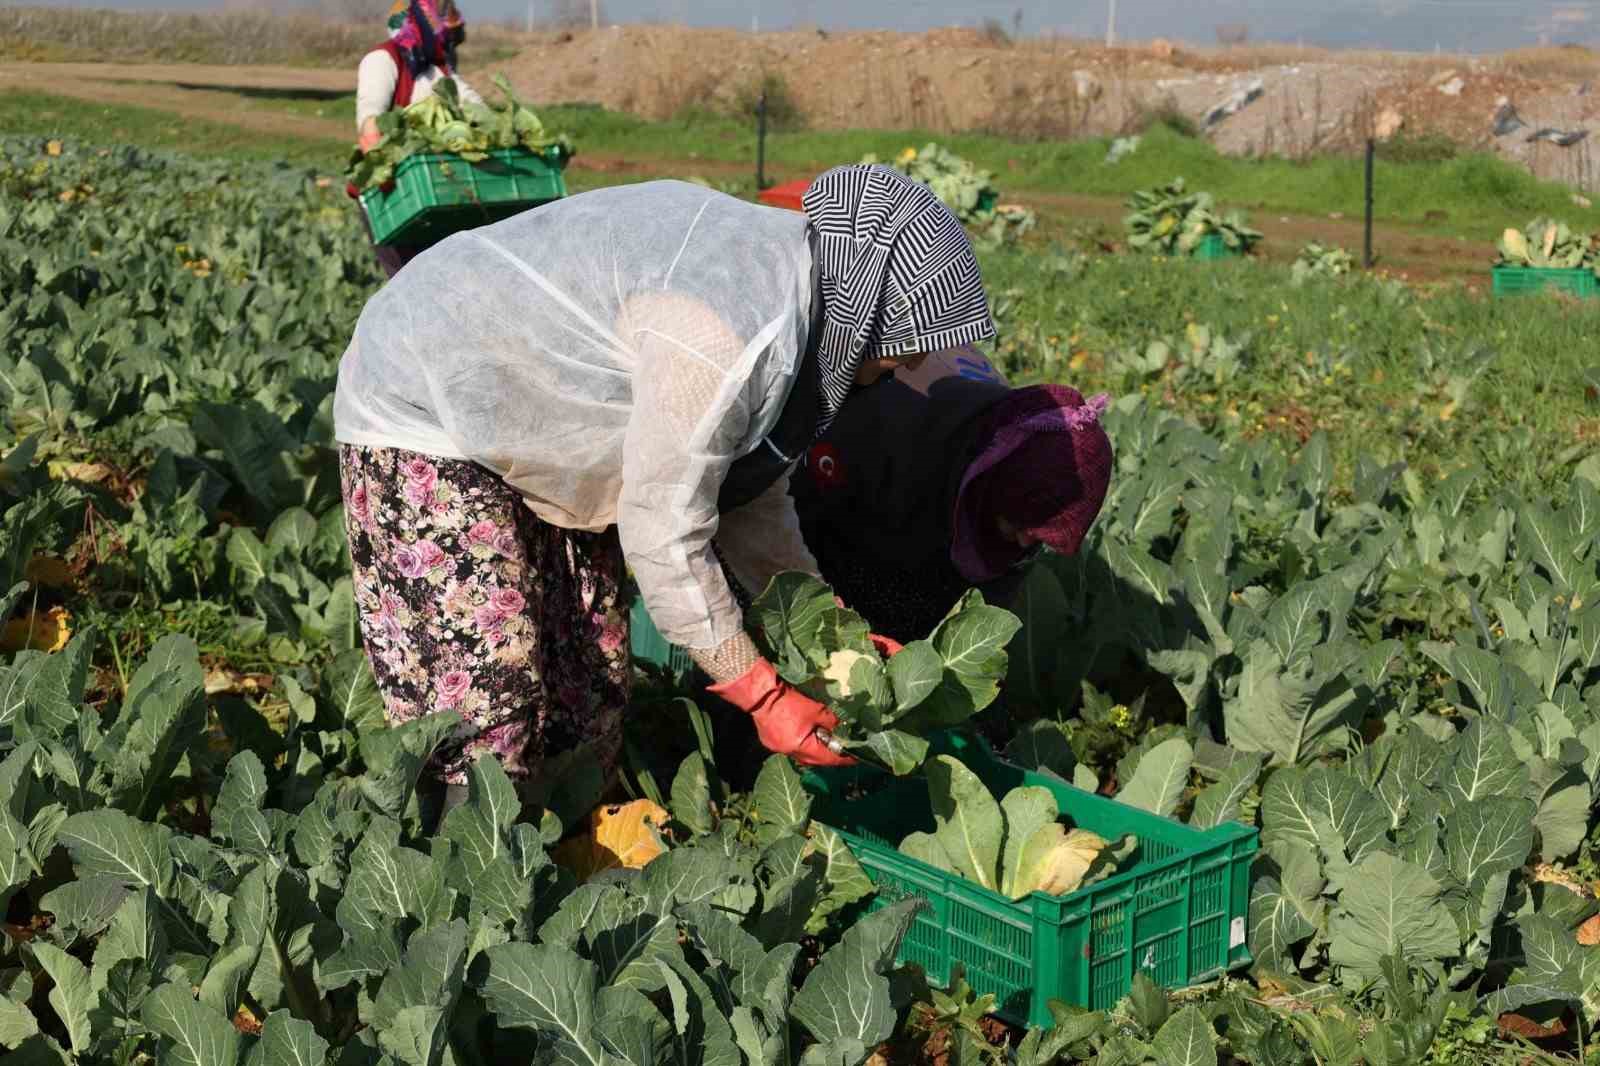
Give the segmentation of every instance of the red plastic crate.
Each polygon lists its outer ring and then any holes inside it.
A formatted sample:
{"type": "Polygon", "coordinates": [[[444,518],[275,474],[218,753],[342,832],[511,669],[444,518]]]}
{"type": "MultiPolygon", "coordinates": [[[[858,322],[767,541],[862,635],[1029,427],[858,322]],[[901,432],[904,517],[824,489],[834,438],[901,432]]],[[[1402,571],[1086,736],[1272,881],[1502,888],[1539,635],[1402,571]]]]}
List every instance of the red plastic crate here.
{"type": "Polygon", "coordinates": [[[810,184],[810,179],[800,179],[765,189],[758,193],[758,201],[768,205],[798,211],[803,210],[802,198],[810,184]]]}

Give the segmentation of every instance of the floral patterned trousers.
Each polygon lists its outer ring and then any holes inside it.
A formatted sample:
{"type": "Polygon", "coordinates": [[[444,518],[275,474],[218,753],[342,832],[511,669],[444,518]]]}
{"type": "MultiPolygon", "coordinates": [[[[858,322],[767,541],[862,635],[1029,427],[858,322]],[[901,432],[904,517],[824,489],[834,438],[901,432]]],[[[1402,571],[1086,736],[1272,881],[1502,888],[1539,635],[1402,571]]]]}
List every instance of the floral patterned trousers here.
{"type": "Polygon", "coordinates": [[[391,725],[442,711],[456,711],[463,724],[437,755],[432,771],[449,783],[462,783],[474,758],[493,753],[513,778],[536,774],[543,756],[589,744],[609,774],[617,757],[631,674],[623,560],[615,529],[594,533],[561,529],[536,518],[517,493],[490,471],[469,461],[431,458],[412,451],[344,445],[340,450],[341,481],[362,636],[391,725]]]}

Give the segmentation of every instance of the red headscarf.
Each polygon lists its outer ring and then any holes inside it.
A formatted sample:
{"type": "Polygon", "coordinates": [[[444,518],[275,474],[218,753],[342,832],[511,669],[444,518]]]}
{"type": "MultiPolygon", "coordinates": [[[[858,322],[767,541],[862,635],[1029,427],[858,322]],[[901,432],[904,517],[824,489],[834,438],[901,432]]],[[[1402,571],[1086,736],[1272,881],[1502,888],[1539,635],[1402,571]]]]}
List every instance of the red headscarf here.
{"type": "Polygon", "coordinates": [[[1016,390],[987,415],[978,436],[975,456],[963,475],[955,506],[952,560],[966,579],[979,584],[997,578],[1027,555],[1029,550],[1001,532],[998,519],[1003,518],[1032,544],[1042,544],[1061,554],[1075,553],[1105,500],[1111,468],[1113,449],[1098,419],[1110,402],[1103,394],[1086,401],[1076,389],[1058,385],[1040,385],[1016,390]]]}

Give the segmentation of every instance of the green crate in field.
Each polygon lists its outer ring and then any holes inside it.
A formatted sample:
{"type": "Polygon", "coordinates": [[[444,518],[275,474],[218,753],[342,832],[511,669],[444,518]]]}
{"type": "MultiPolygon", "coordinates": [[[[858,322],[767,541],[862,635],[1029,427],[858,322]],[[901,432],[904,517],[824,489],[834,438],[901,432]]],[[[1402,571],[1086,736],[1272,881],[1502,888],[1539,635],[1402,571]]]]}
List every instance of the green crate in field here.
{"type": "Polygon", "coordinates": [[[998,797],[1022,784],[1048,787],[1071,823],[1111,839],[1130,832],[1138,838],[1137,850],[1117,875],[1059,898],[1038,891],[1018,902],[900,853],[896,845],[910,832],[935,828],[923,777],[894,780],[866,769],[815,771],[806,776],[806,786],[817,798],[812,817],[838,831],[878,888],[872,909],[912,896],[926,902],[901,947],[899,962],[919,964],[935,984],[947,984],[957,962],[977,994],[995,994],[1000,1017],[1019,1025],[1051,1026],[1050,999],[1094,1009],[1109,1009],[1129,991],[1135,973],[1143,971],[1164,988],[1182,988],[1250,963],[1246,939],[1250,866],[1258,846],[1256,829],[1233,823],[1203,831],[1076,788],[1051,775],[1029,772],[996,758],[981,741],[956,736],[953,750],[998,797]],[[848,798],[851,785],[866,787],[865,796],[848,798]]]}
{"type": "Polygon", "coordinates": [[[563,171],[567,156],[563,150],[552,148],[538,154],[525,149],[494,149],[485,160],[473,163],[449,153],[417,153],[398,163],[390,190],[370,189],[360,195],[377,245],[427,246],[453,233],[498,221],[531,207],[565,197],[566,193],[563,171]]]}
{"type": "Polygon", "coordinates": [[[1199,260],[1207,261],[1242,256],[1241,250],[1229,247],[1221,235],[1214,233],[1204,236],[1192,252],[1192,257],[1199,260]]]}
{"type": "Polygon", "coordinates": [[[1581,268],[1570,269],[1497,266],[1492,269],[1493,291],[1494,296],[1518,295],[1550,289],[1582,298],[1593,297],[1600,293],[1600,281],[1592,270],[1581,268]]]}
{"type": "Polygon", "coordinates": [[[635,596],[630,613],[630,648],[633,660],[666,669],[676,675],[684,675],[694,666],[686,650],[668,642],[655,627],[646,610],[642,598],[635,596]]]}

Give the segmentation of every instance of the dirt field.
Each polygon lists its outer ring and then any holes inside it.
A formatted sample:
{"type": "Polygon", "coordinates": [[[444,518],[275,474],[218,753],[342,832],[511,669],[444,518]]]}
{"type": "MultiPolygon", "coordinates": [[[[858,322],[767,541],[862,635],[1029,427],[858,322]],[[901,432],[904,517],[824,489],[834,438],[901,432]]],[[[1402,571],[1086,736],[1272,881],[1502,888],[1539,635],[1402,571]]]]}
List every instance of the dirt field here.
{"type": "Polygon", "coordinates": [[[1486,58],[1336,52],[1278,47],[1191,50],[1162,41],[1113,50],[1072,40],[1009,42],[964,29],[919,34],[790,32],[762,34],[653,25],[534,35],[520,55],[498,66],[532,99],[593,102],[659,119],[688,107],[747,108],[764,78],[779,78],[796,108],[810,126],[966,130],[1058,137],[1117,134],[1140,127],[1153,110],[1172,109],[1198,122],[1224,153],[1296,155],[1356,147],[1375,127],[1387,135],[1445,134],[1460,144],[1488,148],[1545,176],[1591,190],[1600,183],[1587,138],[1568,148],[1528,137],[1540,128],[1583,131],[1600,113],[1590,80],[1600,81],[1600,56],[1581,50],[1559,49],[1486,58]],[[1254,90],[1259,94],[1239,111],[1208,124],[1207,115],[1232,97],[1254,90]],[[1493,118],[1503,102],[1512,105],[1524,125],[1497,137],[1493,118]]]}

